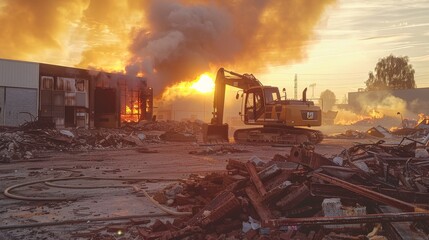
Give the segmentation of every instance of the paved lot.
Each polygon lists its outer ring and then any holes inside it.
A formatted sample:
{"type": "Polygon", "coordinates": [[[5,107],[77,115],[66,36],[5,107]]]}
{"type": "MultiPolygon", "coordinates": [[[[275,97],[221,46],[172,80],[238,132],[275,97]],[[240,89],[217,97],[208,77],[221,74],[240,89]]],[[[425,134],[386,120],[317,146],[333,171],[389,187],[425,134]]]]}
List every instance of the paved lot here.
{"type": "MultiPolygon", "coordinates": [[[[10,199],[0,194],[0,212],[2,220],[2,226],[21,225],[70,221],[72,222],[55,226],[31,227],[0,230],[0,239],[89,239],[89,233],[106,230],[106,226],[116,222],[112,221],[87,221],[83,220],[117,217],[135,215],[148,215],[148,219],[166,219],[170,217],[159,217],[164,214],[151,203],[140,193],[134,192],[131,186],[136,185],[147,190],[150,194],[175,182],[161,179],[185,179],[191,174],[204,174],[215,171],[224,171],[228,159],[236,159],[242,161],[248,161],[254,155],[267,162],[276,154],[284,155],[289,153],[290,147],[255,146],[230,144],[234,149],[247,150],[247,152],[241,153],[202,155],[191,155],[190,151],[200,152],[206,150],[215,149],[220,146],[199,145],[195,143],[159,143],[146,145],[147,149],[157,151],[157,153],[138,153],[138,148],[109,151],[76,152],[68,153],[58,152],[40,153],[36,159],[25,161],[17,161],[0,165],[0,185],[1,191],[13,185],[53,178],[80,177],[85,176],[101,178],[133,178],[159,179],[155,181],[106,180],[86,179],[52,182],[57,185],[65,185],[69,187],[110,186],[109,188],[99,188],[87,189],[54,187],[41,183],[20,187],[12,192],[16,194],[35,198],[58,197],[76,200],[62,201],[34,201],[10,199]],[[72,221],[83,221],[78,224],[72,221]]],[[[374,139],[326,139],[323,143],[317,146],[315,151],[329,157],[340,152],[345,148],[349,147],[355,142],[374,142],[374,139]]],[[[130,232],[122,236],[118,236],[112,239],[139,239],[137,234],[130,232]]]]}

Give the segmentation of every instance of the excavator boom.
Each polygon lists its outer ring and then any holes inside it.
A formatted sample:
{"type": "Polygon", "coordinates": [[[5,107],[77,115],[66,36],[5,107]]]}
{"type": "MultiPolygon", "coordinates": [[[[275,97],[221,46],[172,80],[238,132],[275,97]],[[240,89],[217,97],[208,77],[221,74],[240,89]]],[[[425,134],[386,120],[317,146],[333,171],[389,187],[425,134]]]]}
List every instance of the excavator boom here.
{"type": "Polygon", "coordinates": [[[223,123],[223,118],[225,102],[225,91],[226,85],[232,86],[241,89],[245,90],[257,86],[262,86],[259,80],[256,79],[253,75],[249,74],[240,74],[220,68],[217,72],[215,82],[215,86],[213,106],[213,116],[210,124],[205,124],[203,127],[203,139],[205,142],[210,141],[228,141],[228,125],[225,123],[223,123]],[[231,76],[224,76],[226,72],[231,76]]]}

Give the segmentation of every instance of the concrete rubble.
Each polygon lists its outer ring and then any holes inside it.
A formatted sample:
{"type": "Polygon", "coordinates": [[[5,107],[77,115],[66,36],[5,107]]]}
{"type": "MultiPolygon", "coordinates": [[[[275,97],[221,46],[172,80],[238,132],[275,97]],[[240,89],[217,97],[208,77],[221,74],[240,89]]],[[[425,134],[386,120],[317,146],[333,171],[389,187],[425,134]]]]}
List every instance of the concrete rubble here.
{"type": "Polygon", "coordinates": [[[39,124],[26,124],[18,128],[3,128],[0,132],[0,162],[9,162],[13,160],[37,158],[38,153],[46,151],[82,151],[112,149],[118,149],[139,146],[145,143],[168,141],[194,142],[197,141],[197,134],[201,132],[202,123],[194,122],[161,121],[155,122],[147,122],[143,121],[135,124],[129,123],[124,123],[122,129],[84,129],[80,128],[74,129],[63,129],[59,130],[39,124]]]}

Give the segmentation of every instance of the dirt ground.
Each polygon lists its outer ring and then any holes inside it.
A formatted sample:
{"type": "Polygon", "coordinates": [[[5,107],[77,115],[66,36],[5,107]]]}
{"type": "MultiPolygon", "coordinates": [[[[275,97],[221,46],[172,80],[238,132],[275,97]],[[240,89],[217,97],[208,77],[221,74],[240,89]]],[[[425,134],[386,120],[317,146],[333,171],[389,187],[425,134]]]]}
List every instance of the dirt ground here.
{"type": "MultiPolygon", "coordinates": [[[[8,163],[0,164],[0,186],[2,193],[7,187],[32,181],[39,181],[52,178],[81,177],[118,178],[119,180],[78,179],[74,180],[50,182],[59,185],[66,185],[68,188],[49,186],[42,182],[18,188],[10,192],[15,194],[34,198],[59,197],[69,199],[61,201],[48,201],[44,200],[34,201],[12,199],[0,194],[0,211],[2,222],[0,229],[0,239],[94,239],[91,234],[95,232],[105,233],[111,237],[105,239],[141,239],[136,232],[131,231],[107,233],[116,229],[110,225],[122,223],[130,219],[124,219],[116,221],[100,221],[105,218],[134,216],[152,221],[156,219],[167,220],[172,219],[153,205],[143,194],[135,192],[130,186],[136,185],[147,190],[149,195],[180,179],[185,179],[191,174],[204,174],[216,171],[224,171],[228,159],[235,159],[245,162],[255,155],[265,162],[270,161],[275,154],[285,155],[290,153],[290,147],[258,146],[230,144],[236,149],[248,150],[249,152],[225,154],[203,155],[191,155],[189,151],[203,151],[217,146],[212,146],[194,143],[171,143],[146,144],[147,149],[154,150],[154,153],[142,153],[138,151],[138,147],[119,150],[112,150],[81,152],[51,152],[38,154],[34,160],[18,160],[8,163]],[[88,189],[70,188],[80,186],[105,186],[110,188],[98,188],[88,189]],[[60,225],[46,226],[29,226],[29,224],[51,223],[56,222],[60,225]],[[126,178],[139,179],[157,179],[152,181],[121,180],[126,178]],[[119,185],[123,187],[113,187],[119,185]]],[[[377,141],[373,139],[325,139],[321,144],[317,145],[315,151],[330,157],[351,146],[355,142],[367,143],[377,141]]]]}

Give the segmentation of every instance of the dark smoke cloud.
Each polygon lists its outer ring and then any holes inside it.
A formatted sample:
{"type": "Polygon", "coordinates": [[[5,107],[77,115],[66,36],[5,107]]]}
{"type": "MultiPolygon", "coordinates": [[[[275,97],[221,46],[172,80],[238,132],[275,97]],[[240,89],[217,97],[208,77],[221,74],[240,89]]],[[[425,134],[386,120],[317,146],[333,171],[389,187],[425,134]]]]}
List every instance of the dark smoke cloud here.
{"type": "Polygon", "coordinates": [[[313,38],[313,30],[326,8],[335,0],[290,0],[286,1],[270,0],[240,0],[232,1],[228,0],[208,1],[148,0],[146,5],[144,27],[133,30],[133,41],[129,48],[132,55],[126,70],[129,74],[140,72],[147,76],[158,91],[162,91],[167,86],[180,81],[193,79],[203,72],[213,70],[211,67],[230,66],[237,70],[254,73],[262,70],[269,64],[285,64],[300,60],[305,57],[305,49],[307,42],[313,38]]]}

